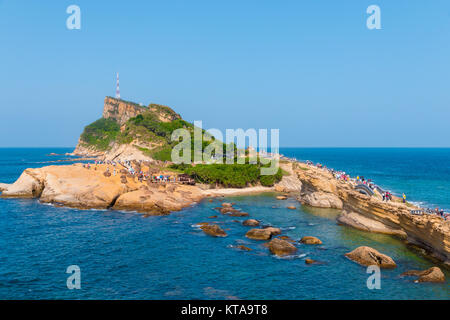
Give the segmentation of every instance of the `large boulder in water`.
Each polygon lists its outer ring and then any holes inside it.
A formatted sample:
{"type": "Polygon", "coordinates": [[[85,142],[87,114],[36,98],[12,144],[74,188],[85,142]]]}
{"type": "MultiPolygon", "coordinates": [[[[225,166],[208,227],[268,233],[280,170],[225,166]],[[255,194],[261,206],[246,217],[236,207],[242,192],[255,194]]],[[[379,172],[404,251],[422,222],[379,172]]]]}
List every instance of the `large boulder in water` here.
{"type": "Polygon", "coordinates": [[[418,277],[417,282],[426,282],[441,283],[445,282],[445,276],[441,269],[437,267],[432,267],[428,269],[423,271],[417,270],[413,270],[407,271],[401,274],[401,276],[416,276],[418,277]]]}
{"type": "Polygon", "coordinates": [[[306,244],[312,245],[313,244],[322,244],[322,241],[319,239],[315,237],[311,236],[304,236],[300,241],[301,243],[306,244]]]}
{"type": "Polygon", "coordinates": [[[215,224],[205,224],[200,227],[200,229],[205,233],[208,235],[216,237],[226,237],[227,235],[227,233],[217,225],[215,224]]]}
{"type": "Polygon", "coordinates": [[[258,240],[267,240],[271,239],[272,236],[275,235],[281,234],[281,230],[279,228],[267,227],[269,228],[259,229],[252,229],[247,232],[246,235],[247,238],[258,240]]]}
{"type": "Polygon", "coordinates": [[[263,229],[266,230],[270,231],[272,235],[280,235],[281,233],[281,229],[279,228],[271,227],[267,227],[263,229]]]}
{"type": "Polygon", "coordinates": [[[392,258],[379,252],[373,248],[365,246],[361,246],[350,252],[344,255],[353,261],[365,266],[377,265],[381,268],[396,268],[396,264],[392,258]]]}
{"type": "Polygon", "coordinates": [[[269,243],[269,249],[271,253],[276,255],[279,256],[283,256],[292,254],[296,252],[297,248],[293,245],[287,241],[277,238],[273,238],[269,243]]]}

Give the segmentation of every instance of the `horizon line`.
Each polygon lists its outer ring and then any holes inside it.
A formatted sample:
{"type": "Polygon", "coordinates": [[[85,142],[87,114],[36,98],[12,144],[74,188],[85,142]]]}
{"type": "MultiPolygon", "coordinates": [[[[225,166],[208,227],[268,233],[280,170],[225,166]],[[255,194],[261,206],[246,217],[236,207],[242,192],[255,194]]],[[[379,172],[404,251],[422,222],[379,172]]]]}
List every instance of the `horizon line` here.
{"type": "MultiPolygon", "coordinates": [[[[450,149],[450,146],[283,146],[278,149],[293,149],[297,148],[306,149],[333,149],[331,148],[338,149],[450,149]]],[[[74,146],[20,146],[16,147],[8,146],[0,146],[0,149],[48,149],[55,148],[63,149],[77,148],[74,146]]]]}

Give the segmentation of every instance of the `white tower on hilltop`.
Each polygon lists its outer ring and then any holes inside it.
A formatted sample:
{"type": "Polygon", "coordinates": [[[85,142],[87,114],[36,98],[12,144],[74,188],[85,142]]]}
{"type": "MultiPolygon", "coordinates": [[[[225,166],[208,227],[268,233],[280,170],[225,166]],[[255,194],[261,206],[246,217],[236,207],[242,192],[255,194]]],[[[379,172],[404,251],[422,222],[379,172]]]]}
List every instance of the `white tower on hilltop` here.
{"type": "Polygon", "coordinates": [[[120,99],[120,95],[119,82],[119,73],[117,73],[116,89],[116,99],[120,99]]]}

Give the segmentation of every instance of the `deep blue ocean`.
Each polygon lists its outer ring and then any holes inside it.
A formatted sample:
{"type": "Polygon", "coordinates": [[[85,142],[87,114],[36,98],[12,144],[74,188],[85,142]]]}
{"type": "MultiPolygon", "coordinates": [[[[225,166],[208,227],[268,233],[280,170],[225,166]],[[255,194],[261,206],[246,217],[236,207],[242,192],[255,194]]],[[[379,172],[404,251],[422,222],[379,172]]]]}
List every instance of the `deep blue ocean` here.
{"type": "MultiPolygon", "coordinates": [[[[218,213],[213,208],[221,204],[217,199],[212,203],[205,201],[169,216],[144,218],[141,214],[131,212],[67,209],[40,204],[37,200],[0,199],[0,299],[450,299],[449,283],[450,272],[440,265],[446,275],[447,282],[443,284],[415,284],[412,278],[403,278],[399,275],[406,270],[427,268],[435,265],[394,237],[367,233],[336,224],[337,210],[302,208],[295,200],[277,201],[272,193],[255,196],[243,196],[228,198],[254,218],[282,229],[284,234],[296,240],[307,235],[318,236],[324,245],[316,246],[298,245],[298,255],[286,258],[278,258],[271,256],[261,242],[247,239],[244,235],[248,228],[234,221],[245,219],[220,215],[215,219],[207,218],[218,213]],[[366,269],[342,256],[360,245],[368,245],[392,257],[399,266],[393,270],[381,270],[381,289],[368,290],[366,269]],[[206,221],[219,223],[230,234],[225,239],[206,236],[195,224],[206,221]],[[81,270],[81,290],[69,290],[66,285],[66,267],[77,264],[81,270]],[[232,247],[239,243],[254,249],[248,253],[232,247]],[[311,258],[323,262],[317,265],[306,265],[304,258],[311,258]],[[297,206],[297,210],[285,209],[290,205],[297,206]]],[[[336,169],[342,169],[353,175],[363,175],[395,193],[405,192],[410,200],[432,207],[437,206],[450,209],[450,149],[280,149],[284,155],[321,163],[336,169]]],[[[73,149],[0,149],[0,182],[13,183],[24,169],[52,164],[47,162],[67,158],[63,156],[46,156],[52,152],[63,154],[73,149]]]]}

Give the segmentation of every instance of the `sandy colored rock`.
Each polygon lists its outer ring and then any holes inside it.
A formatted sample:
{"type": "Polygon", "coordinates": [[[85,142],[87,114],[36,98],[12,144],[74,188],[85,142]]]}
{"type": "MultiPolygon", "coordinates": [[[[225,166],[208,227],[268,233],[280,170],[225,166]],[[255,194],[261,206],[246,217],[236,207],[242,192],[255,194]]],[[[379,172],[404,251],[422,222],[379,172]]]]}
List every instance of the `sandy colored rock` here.
{"type": "Polygon", "coordinates": [[[231,203],[223,202],[222,205],[222,207],[227,208],[231,208],[232,206],[232,204],[231,203]]]}
{"type": "Polygon", "coordinates": [[[381,195],[376,191],[373,196],[365,195],[354,189],[354,182],[338,180],[328,170],[318,168],[312,165],[296,163],[294,167],[295,173],[302,184],[302,189],[298,199],[301,203],[316,207],[342,208],[346,211],[338,217],[338,223],[367,231],[394,235],[404,239],[409,243],[423,248],[432,256],[440,260],[445,264],[450,265],[450,223],[437,216],[428,214],[420,215],[413,215],[409,211],[421,209],[413,205],[401,203],[401,199],[394,197],[393,201],[383,202],[381,195]]]}
{"type": "Polygon", "coordinates": [[[200,227],[201,230],[208,235],[216,237],[226,237],[227,235],[227,233],[217,225],[215,224],[205,224],[200,227]]]}
{"type": "Polygon", "coordinates": [[[364,266],[377,265],[381,268],[396,268],[396,264],[392,258],[386,255],[381,253],[374,249],[366,246],[362,246],[357,248],[349,253],[344,255],[353,261],[358,263],[364,266]]]}
{"type": "Polygon", "coordinates": [[[272,233],[271,234],[272,236],[276,235],[280,235],[281,233],[281,229],[279,228],[271,227],[267,227],[263,229],[272,233]]]}
{"type": "Polygon", "coordinates": [[[388,226],[383,223],[366,217],[362,215],[355,212],[348,212],[344,211],[337,217],[337,223],[345,225],[350,226],[357,229],[365,231],[393,235],[399,236],[401,238],[406,238],[406,234],[403,230],[396,228],[392,228],[388,226]]]}
{"type": "Polygon", "coordinates": [[[279,256],[283,256],[292,254],[296,252],[297,248],[289,242],[278,238],[273,238],[269,243],[269,249],[271,253],[276,255],[279,256]]]}
{"type": "Polygon", "coordinates": [[[246,237],[251,239],[258,240],[269,240],[274,235],[276,235],[276,230],[272,230],[278,228],[266,228],[264,229],[252,229],[250,230],[246,233],[246,237]]]}
{"type": "Polygon", "coordinates": [[[283,175],[281,181],[277,183],[274,187],[275,191],[280,192],[289,192],[298,193],[300,192],[302,188],[302,184],[300,180],[298,178],[293,169],[293,162],[283,163],[279,163],[281,169],[287,173],[287,175],[283,175]]]}
{"type": "Polygon", "coordinates": [[[289,209],[293,210],[298,209],[294,206],[288,206],[287,209],[289,209]]]}
{"type": "Polygon", "coordinates": [[[310,245],[321,244],[322,244],[322,241],[319,239],[315,237],[311,236],[304,236],[300,241],[301,243],[310,245]]]}
{"type": "Polygon", "coordinates": [[[194,186],[184,185],[180,185],[171,192],[160,185],[157,189],[153,189],[151,193],[141,189],[125,193],[119,196],[112,209],[121,210],[132,210],[153,215],[165,215],[171,212],[180,210],[191,205],[193,203],[198,201],[202,198],[202,194],[201,190],[194,186]]]}
{"type": "Polygon", "coordinates": [[[242,225],[243,224],[245,226],[258,226],[260,225],[259,221],[258,221],[254,219],[250,219],[243,221],[242,225]]]}
{"type": "Polygon", "coordinates": [[[276,199],[279,200],[286,200],[287,198],[287,196],[276,196],[276,199]]]}
{"type": "Polygon", "coordinates": [[[311,193],[302,195],[301,202],[302,204],[307,205],[314,207],[324,208],[328,208],[343,209],[343,203],[341,199],[337,195],[330,193],[316,192],[311,193]]]}
{"type": "Polygon", "coordinates": [[[428,269],[423,271],[417,270],[413,270],[407,271],[401,274],[401,276],[416,276],[418,277],[417,282],[426,282],[441,283],[445,282],[445,276],[443,272],[442,272],[440,268],[434,266],[428,269]]]}
{"type": "MultiPolygon", "coordinates": [[[[202,190],[194,186],[181,185],[175,188],[172,186],[166,190],[165,186],[153,187],[151,191],[147,185],[131,179],[125,184],[121,183],[127,178],[123,175],[105,176],[104,173],[108,167],[107,165],[97,165],[98,170],[93,170],[94,164],[88,169],[79,164],[72,165],[50,166],[37,169],[26,169],[15,183],[7,186],[2,193],[2,197],[39,198],[41,202],[84,209],[97,208],[104,209],[111,208],[119,210],[129,210],[142,212],[148,215],[161,214],[167,214],[173,211],[179,210],[203,198],[202,190]]],[[[111,171],[113,166],[109,166],[111,171]]]]}
{"type": "Polygon", "coordinates": [[[306,264],[312,264],[316,263],[316,261],[312,259],[306,258],[305,261],[306,264]]]}
{"type": "Polygon", "coordinates": [[[220,208],[219,211],[223,214],[234,213],[236,213],[240,212],[240,211],[234,208],[230,207],[222,207],[224,208],[220,208]]]}
{"type": "Polygon", "coordinates": [[[17,181],[9,185],[3,184],[2,191],[2,197],[12,197],[31,198],[40,197],[41,194],[44,188],[45,178],[46,174],[44,169],[26,169],[20,176],[17,181]]]}

